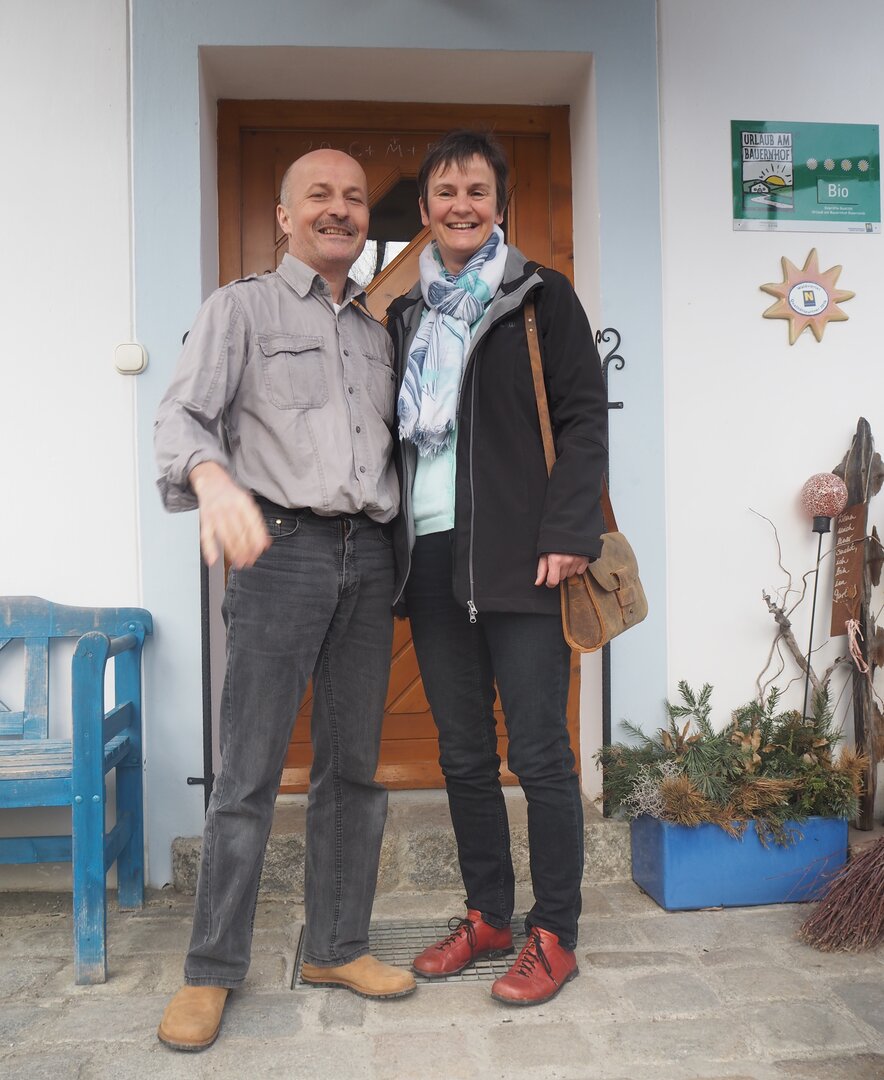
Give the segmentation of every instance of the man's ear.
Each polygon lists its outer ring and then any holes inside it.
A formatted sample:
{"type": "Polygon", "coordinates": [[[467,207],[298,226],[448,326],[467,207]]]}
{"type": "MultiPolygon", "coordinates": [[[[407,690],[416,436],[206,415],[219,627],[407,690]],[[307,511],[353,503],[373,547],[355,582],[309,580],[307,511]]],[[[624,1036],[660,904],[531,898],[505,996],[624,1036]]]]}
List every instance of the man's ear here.
{"type": "Polygon", "coordinates": [[[279,225],[283,232],[287,235],[291,236],[291,225],[288,211],[286,209],[282,204],[278,204],[276,208],[276,213],[279,225]]]}

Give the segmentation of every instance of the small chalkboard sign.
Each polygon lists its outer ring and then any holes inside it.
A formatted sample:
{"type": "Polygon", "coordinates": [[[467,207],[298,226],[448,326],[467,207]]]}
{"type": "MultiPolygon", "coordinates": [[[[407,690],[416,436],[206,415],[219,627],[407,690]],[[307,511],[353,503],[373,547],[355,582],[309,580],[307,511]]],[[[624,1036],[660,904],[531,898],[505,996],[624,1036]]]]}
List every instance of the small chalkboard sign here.
{"type": "Polygon", "coordinates": [[[868,503],[860,503],[846,508],[837,519],[834,554],[834,572],[831,635],[836,636],[847,634],[847,621],[859,619],[863,592],[863,576],[865,556],[865,541],[868,503]]]}

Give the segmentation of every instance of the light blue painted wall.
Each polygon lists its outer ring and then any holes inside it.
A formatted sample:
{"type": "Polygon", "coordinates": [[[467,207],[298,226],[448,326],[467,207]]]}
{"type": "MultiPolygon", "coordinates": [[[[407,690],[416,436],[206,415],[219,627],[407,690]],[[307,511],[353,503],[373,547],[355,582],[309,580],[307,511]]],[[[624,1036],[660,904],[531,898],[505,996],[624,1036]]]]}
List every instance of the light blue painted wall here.
{"type": "Polygon", "coordinates": [[[153,416],[176,359],[181,339],[201,301],[198,47],[202,45],[266,45],[591,52],[595,56],[598,126],[602,320],[621,329],[627,369],[612,374],[612,397],[626,401],[626,409],[611,416],[612,492],[618,515],[637,545],[653,611],[645,624],[616,643],[613,653],[613,717],[655,723],[666,688],[665,570],[659,150],[655,0],[549,0],[542,4],[505,0],[462,3],[451,0],[332,0],[307,6],[286,0],[198,0],[185,4],[168,0],[132,0],[132,27],[135,303],[137,336],[148,348],[152,363],[138,385],[138,426],[144,601],[156,618],[156,637],[148,656],[148,835],[151,884],[160,885],[170,879],[170,841],[174,836],[198,834],[202,820],[202,789],[185,787],[185,776],[201,773],[201,714],[198,543],[196,515],[166,516],[157,497],[151,440],[153,416]]]}

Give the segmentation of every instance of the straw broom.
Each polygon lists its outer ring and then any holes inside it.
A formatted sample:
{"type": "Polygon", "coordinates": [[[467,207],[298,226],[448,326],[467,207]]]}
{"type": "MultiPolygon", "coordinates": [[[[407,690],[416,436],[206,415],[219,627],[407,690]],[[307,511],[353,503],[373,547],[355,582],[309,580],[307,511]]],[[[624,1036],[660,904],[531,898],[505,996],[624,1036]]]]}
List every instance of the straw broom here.
{"type": "Polygon", "coordinates": [[[809,944],[823,951],[840,951],[857,952],[872,948],[884,938],[884,836],[858,854],[835,876],[813,914],[804,922],[799,931],[799,937],[809,944]]]}

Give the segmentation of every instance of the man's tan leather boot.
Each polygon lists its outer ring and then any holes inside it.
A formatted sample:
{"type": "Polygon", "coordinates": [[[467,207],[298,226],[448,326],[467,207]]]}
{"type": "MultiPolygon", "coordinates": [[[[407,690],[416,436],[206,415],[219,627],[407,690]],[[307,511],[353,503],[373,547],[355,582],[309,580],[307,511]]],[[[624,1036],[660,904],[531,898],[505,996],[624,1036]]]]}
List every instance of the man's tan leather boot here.
{"type": "Polygon", "coordinates": [[[222,1016],[229,990],[223,987],[186,985],[174,995],[167,1006],[157,1032],[159,1040],[175,1049],[185,1051],[201,1051],[212,1045],[219,1034],[222,1016]]]}
{"type": "Polygon", "coordinates": [[[334,967],[320,967],[304,962],[301,969],[301,979],[311,985],[323,987],[342,987],[366,998],[382,999],[402,997],[412,993],[416,988],[415,979],[409,971],[382,963],[367,954],[347,964],[334,967]]]}

